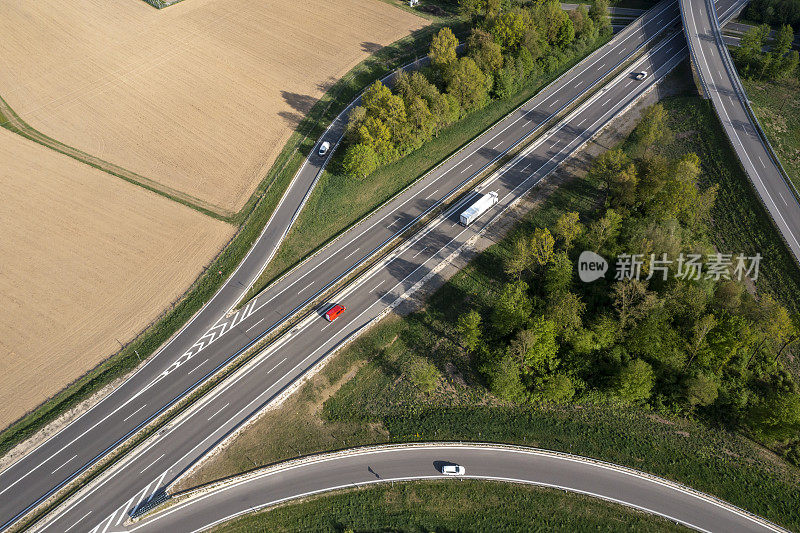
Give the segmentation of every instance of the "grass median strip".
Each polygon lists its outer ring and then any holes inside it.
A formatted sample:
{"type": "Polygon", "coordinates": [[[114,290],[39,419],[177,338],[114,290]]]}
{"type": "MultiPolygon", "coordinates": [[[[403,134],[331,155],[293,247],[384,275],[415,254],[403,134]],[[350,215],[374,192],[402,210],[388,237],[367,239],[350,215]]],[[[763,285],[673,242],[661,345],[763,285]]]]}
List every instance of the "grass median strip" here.
{"type": "MultiPolygon", "coordinates": [[[[54,496],[24,522],[22,527],[27,527],[45,515],[48,511],[64,501],[90,481],[109,469],[129,451],[146,440],[157,430],[186,411],[189,407],[232,374],[251,361],[271,342],[284,333],[312,316],[310,312],[305,312],[305,314],[282,325],[257,342],[243,353],[230,361],[227,367],[175,405],[110,455],[92,467],[78,479],[54,496]]],[[[315,300],[305,305],[303,309],[309,309],[322,298],[327,298],[330,291],[337,291],[345,286],[349,281],[378,264],[381,260],[392,253],[394,245],[401,243],[403,239],[398,238],[373,257],[329,289],[328,293],[321,295],[315,300]]],[[[440,213],[449,204],[445,204],[432,212],[406,231],[403,236],[411,235],[440,213]]],[[[487,174],[483,173],[475,179],[480,179],[487,174]]]]}
{"type": "Polygon", "coordinates": [[[531,529],[569,532],[598,531],[685,531],[685,529],[665,519],[601,500],[553,489],[488,481],[464,480],[460,482],[436,481],[396,483],[358,489],[344,490],[287,503],[266,511],[236,519],[211,530],[217,533],[229,533],[251,531],[404,531],[412,524],[421,531],[437,531],[513,532],[531,529]]]}
{"type": "Polygon", "coordinates": [[[797,134],[800,129],[800,79],[793,77],[780,80],[770,81],[742,79],[742,81],[754,111],[766,134],[795,188],[800,188],[800,138],[797,134]]]}
{"type": "Polygon", "coordinates": [[[380,168],[365,180],[348,178],[341,170],[341,153],[337,153],[324,173],[302,212],[271,262],[248,294],[251,298],[302,260],[308,257],[381,205],[495,124],[508,114],[538,93],[541,89],[567,71],[607,41],[601,39],[592,47],[579,54],[553,72],[530,79],[523,89],[512,98],[494,101],[482,110],[471,114],[442,131],[438,136],[407,156],[393,164],[380,168]]]}

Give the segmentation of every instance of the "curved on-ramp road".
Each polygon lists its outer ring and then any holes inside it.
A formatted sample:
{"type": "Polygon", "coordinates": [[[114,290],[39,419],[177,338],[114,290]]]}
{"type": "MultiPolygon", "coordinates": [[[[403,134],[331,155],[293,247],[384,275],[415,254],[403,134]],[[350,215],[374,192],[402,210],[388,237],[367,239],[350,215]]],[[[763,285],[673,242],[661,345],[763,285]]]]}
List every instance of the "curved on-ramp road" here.
{"type": "MultiPolygon", "coordinates": [[[[286,321],[343,277],[359,267],[377,251],[443,202],[483,169],[534,134],[543,133],[557,113],[608,77],[619,64],[658,38],[680,19],[675,0],[664,0],[607,43],[414,184],[375,211],[371,217],[343,232],[339,238],[293,269],[234,314],[228,313],[257,277],[282,238],[324,164],[324,159],[314,153],[300,170],[253,248],[221,289],[177,335],[120,386],[58,432],[0,472],[0,531],[11,525],[206,380],[227,363],[286,321]]],[[[264,377],[257,392],[242,390],[238,396],[252,394],[253,399],[272,386],[283,387],[317,362],[315,357],[295,359],[303,349],[306,355],[316,352],[345,324],[341,319],[327,331],[320,328],[303,340],[315,342],[283,356],[286,364],[264,377]]],[[[540,161],[528,161],[503,179],[523,180],[525,187],[534,185],[528,168],[546,163],[547,170],[565,157],[564,145],[574,146],[592,132],[583,127],[584,122],[593,123],[588,116],[571,130],[560,130],[559,148],[549,144],[540,151],[554,150],[540,161]]],[[[422,264],[439,253],[446,242],[426,246],[411,259],[422,264]]],[[[216,419],[238,423],[229,412],[237,413],[241,406],[235,401],[221,407],[216,419]]],[[[335,145],[344,124],[340,119],[321,137],[335,145]]],[[[410,277],[400,269],[413,263],[396,261],[388,274],[401,280],[410,277]]],[[[212,429],[201,435],[183,435],[201,442],[216,432],[212,429]]],[[[518,182],[508,188],[519,193],[518,182]]],[[[604,109],[612,102],[608,94],[604,109]]],[[[732,0],[718,0],[727,5],[732,0]]]]}
{"type": "Polygon", "coordinates": [[[292,461],[251,473],[187,495],[187,499],[125,528],[129,531],[200,531],[243,514],[293,499],[338,489],[394,481],[446,479],[457,480],[438,473],[443,463],[455,463],[465,466],[467,478],[532,484],[566,490],[608,500],[661,516],[699,531],[749,532],[785,531],[776,525],[715,498],[670,481],[627,468],[572,455],[529,448],[482,444],[418,444],[414,445],[392,445],[350,450],[292,461]]]}

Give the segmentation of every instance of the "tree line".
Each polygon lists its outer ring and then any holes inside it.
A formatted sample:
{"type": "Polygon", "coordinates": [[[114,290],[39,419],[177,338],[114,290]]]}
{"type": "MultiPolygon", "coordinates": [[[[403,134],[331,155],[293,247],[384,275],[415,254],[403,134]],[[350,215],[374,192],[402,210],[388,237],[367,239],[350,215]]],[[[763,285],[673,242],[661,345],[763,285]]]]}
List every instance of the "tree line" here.
{"type": "Polygon", "coordinates": [[[787,24],[792,26],[797,29],[800,29],[800,0],[752,0],[749,4],[746,14],[747,19],[772,25],[780,25],[787,24]]]}
{"type": "Polygon", "coordinates": [[[378,81],[369,86],[362,95],[361,105],[354,108],[349,115],[345,138],[346,148],[341,167],[349,177],[363,179],[379,167],[393,162],[423,145],[443,129],[469,114],[484,108],[493,100],[508,98],[517,94],[527,82],[555,71],[563,64],[596,45],[599,39],[610,35],[611,28],[607,12],[608,0],[596,0],[590,9],[583,5],[570,13],[562,10],[557,0],[538,0],[526,5],[497,0],[461,0],[460,9],[470,28],[464,55],[459,53],[459,40],[450,28],[443,28],[433,38],[429,50],[430,66],[414,72],[397,74],[392,90],[378,81]]]}
{"type": "Polygon", "coordinates": [[[646,261],[639,276],[614,279],[614,259],[624,253],[676,258],[682,253],[717,254],[707,235],[718,188],[700,186],[701,162],[695,153],[669,159],[655,153],[654,146],[666,143],[670,136],[663,106],[650,107],[625,150],[612,149],[594,161],[589,178],[603,185],[605,208],[592,219],[582,219],[577,212],[564,212],[552,226],[529,229],[511,245],[505,257],[505,280],[494,292],[489,309],[464,309],[455,326],[463,348],[472,354],[494,395],[511,402],[618,402],[640,404],[662,412],[707,418],[716,423],[743,428],[766,444],[780,443],[792,459],[800,464],[800,389],[782,362],[800,335],[800,319],[770,296],[755,294],[751,280],[739,281],[729,274],[681,278],[678,263],[656,268],[646,261]],[[591,250],[610,260],[610,273],[591,284],[576,280],[575,264],[581,250],[591,250]]]}
{"type": "Polygon", "coordinates": [[[794,74],[799,74],[798,69],[800,62],[800,56],[797,50],[791,50],[794,39],[794,33],[791,26],[784,25],[776,31],[776,36],[770,47],[766,46],[770,31],[770,27],[764,24],[750,29],[742,36],[739,47],[734,49],[732,54],[743,77],[757,79],[769,79],[774,80],[788,77],[794,74]]]}

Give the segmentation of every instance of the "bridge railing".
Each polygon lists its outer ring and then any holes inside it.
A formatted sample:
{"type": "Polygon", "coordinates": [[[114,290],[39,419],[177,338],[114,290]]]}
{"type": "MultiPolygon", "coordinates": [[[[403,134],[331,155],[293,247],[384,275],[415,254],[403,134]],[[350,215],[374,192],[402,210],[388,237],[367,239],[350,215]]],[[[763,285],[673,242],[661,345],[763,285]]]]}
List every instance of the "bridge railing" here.
{"type": "Polygon", "coordinates": [[[727,46],[724,42],[721,29],[712,0],[705,0],[709,12],[713,14],[711,21],[714,36],[720,51],[724,65],[733,83],[733,87],[749,118],[767,151],[769,156],[794,196],[796,201],[800,198],[800,194],[786,171],[768,139],[760,123],[753,110],[732,59],[727,46]]]}

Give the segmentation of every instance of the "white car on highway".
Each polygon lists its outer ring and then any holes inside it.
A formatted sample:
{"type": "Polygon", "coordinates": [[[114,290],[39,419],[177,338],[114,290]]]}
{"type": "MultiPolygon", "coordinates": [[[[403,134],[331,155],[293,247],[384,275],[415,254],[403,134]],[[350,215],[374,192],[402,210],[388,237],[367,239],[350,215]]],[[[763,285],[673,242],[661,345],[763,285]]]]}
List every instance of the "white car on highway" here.
{"type": "Polygon", "coordinates": [[[441,467],[441,473],[445,475],[456,476],[460,476],[465,474],[465,469],[463,466],[455,464],[447,464],[441,467]]]}
{"type": "Polygon", "coordinates": [[[328,151],[330,147],[330,144],[327,140],[320,145],[318,152],[319,156],[324,156],[328,151]]]}
{"type": "Polygon", "coordinates": [[[645,69],[645,71],[642,71],[635,74],[635,79],[640,81],[645,79],[648,75],[648,73],[645,69]]]}

